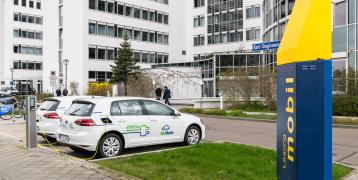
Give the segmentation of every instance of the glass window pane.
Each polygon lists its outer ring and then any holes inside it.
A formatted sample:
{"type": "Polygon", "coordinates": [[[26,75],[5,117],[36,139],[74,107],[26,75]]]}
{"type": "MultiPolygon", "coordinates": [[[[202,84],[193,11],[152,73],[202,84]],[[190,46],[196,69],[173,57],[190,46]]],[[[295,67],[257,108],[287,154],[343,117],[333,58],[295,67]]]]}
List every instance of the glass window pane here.
{"type": "Polygon", "coordinates": [[[157,102],[151,101],[144,101],[144,104],[147,110],[149,115],[153,115],[166,116],[171,116],[174,111],[170,108],[169,107],[157,102]]]}
{"type": "Polygon", "coordinates": [[[343,26],[345,27],[334,28],[333,35],[333,52],[342,52],[347,50],[347,26],[343,26]]]}
{"type": "Polygon", "coordinates": [[[98,35],[102,35],[105,36],[106,34],[106,25],[100,24],[98,24],[98,35]]]}
{"type": "Polygon", "coordinates": [[[98,48],[98,59],[105,59],[106,57],[106,50],[101,48],[98,48]]]}
{"type": "Polygon", "coordinates": [[[349,0],[348,9],[349,13],[348,17],[349,15],[348,19],[349,17],[349,23],[353,23],[356,22],[355,17],[356,19],[355,12],[356,5],[355,5],[357,0],[349,0]]]}
{"type": "Polygon", "coordinates": [[[337,26],[343,25],[347,24],[346,17],[346,1],[345,1],[335,4],[335,10],[334,8],[335,13],[334,20],[334,25],[337,26]]]}
{"type": "Polygon", "coordinates": [[[349,38],[348,36],[349,41],[348,45],[348,49],[352,50],[356,49],[355,46],[355,38],[356,40],[355,35],[356,35],[355,28],[357,26],[353,25],[350,25],[349,28],[349,35],[348,33],[349,38]]]}
{"type": "Polygon", "coordinates": [[[105,0],[98,0],[98,10],[102,11],[106,11],[106,4],[105,0]]]}
{"type": "Polygon", "coordinates": [[[89,34],[96,34],[97,33],[96,30],[96,23],[89,23],[89,34]]]}
{"type": "Polygon", "coordinates": [[[118,105],[121,112],[123,116],[141,115],[143,115],[143,112],[140,103],[138,101],[134,100],[135,101],[122,101],[118,102],[118,105]]]}

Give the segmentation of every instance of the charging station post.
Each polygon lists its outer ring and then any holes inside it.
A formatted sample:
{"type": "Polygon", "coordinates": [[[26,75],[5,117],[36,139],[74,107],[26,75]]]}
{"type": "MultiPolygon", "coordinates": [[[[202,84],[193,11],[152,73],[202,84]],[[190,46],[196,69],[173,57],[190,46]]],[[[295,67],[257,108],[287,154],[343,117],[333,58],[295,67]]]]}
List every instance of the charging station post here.
{"type": "Polygon", "coordinates": [[[36,116],[36,105],[37,99],[36,101],[36,96],[30,95],[31,96],[26,96],[26,148],[30,149],[37,148],[37,135],[36,116]]]}

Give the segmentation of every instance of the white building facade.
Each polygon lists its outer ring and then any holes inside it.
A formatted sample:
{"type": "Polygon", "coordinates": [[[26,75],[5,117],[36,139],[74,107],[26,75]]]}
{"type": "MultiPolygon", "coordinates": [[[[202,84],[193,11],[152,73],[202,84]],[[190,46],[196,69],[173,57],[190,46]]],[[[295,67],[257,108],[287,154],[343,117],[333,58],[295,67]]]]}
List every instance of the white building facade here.
{"type": "Polygon", "coordinates": [[[11,86],[11,80],[14,80],[13,86],[17,88],[22,93],[26,94],[35,91],[42,91],[43,87],[42,77],[43,61],[43,30],[44,32],[43,18],[44,14],[42,1],[38,0],[0,0],[0,80],[1,86],[11,86]]]}
{"type": "MultiPolygon", "coordinates": [[[[251,51],[252,44],[261,42],[262,27],[261,8],[261,0],[188,0],[184,1],[166,0],[85,0],[76,1],[72,0],[42,0],[40,9],[21,6],[22,0],[1,0],[0,9],[4,8],[0,15],[0,37],[5,37],[5,41],[0,45],[0,79],[11,80],[10,68],[14,68],[14,80],[32,80],[33,87],[39,91],[51,93],[57,88],[69,86],[70,82],[79,82],[79,93],[86,94],[88,82],[107,82],[111,76],[111,70],[110,66],[125,34],[129,37],[134,53],[134,57],[144,68],[148,68],[153,64],[188,62],[204,59],[214,53],[231,52],[246,52],[251,51]],[[14,37],[14,28],[20,28],[43,32],[42,40],[20,38],[14,37]],[[43,24],[15,22],[12,18],[17,11],[36,16],[43,17],[43,24]],[[42,48],[41,55],[13,53],[14,45],[24,45],[42,48]],[[41,62],[41,70],[16,69],[14,62],[21,60],[41,62]],[[50,73],[55,71],[57,79],[55,85],[50,78],[50,73]],[[63,64],[68,59],[68,65],[63,64]],[[36,85],[41,82],[41,88],[36,85]],[[13,5],[17,1],[19,5],[13,5]]],[[[31,0],[24,0],[28,5],[31,0]]]]}

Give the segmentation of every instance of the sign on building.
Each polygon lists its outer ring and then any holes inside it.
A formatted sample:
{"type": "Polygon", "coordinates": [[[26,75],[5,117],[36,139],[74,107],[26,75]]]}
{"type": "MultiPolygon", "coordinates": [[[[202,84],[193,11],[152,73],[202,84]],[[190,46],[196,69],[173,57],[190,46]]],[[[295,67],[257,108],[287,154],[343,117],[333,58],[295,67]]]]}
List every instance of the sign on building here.
{"type": "Polygon", "coordinates": [[[262,51],[269,50],[278,49],[280,44],[280,41],[273,41],[275,42],[270,42],[260,43],[254,44],[252,45],[252,49],[255,51],[262,51]]]}

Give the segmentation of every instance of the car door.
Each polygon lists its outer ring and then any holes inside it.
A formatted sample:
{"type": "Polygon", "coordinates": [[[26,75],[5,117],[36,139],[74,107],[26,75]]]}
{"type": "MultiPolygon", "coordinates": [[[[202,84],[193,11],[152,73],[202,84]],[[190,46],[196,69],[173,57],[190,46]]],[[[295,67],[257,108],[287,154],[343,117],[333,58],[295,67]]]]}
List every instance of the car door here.
{"type": "Polygon", "coordinates": [[[155,143],[164,143],[177,142],[182,140],[183,139],[182,130],[182,122],[180,118],[180,117],[175,115],[175,111],[171,108],[159,102],[150,100],[143,100],[142,102],[145,108],[148,120],[151,122],[153,129],[152,137],[152,141],[155,143]]]}
{"type": "Polygon", "coordinates": [[[126,147],[131,147],[151,144],[152,127],[150,121],[144,116],[144,112],[140,103],[138,100],[124,100],[120,101],[116,101],[111,104],[111,120],[117,125],[124,137],[126,143],[126,147]]]}

